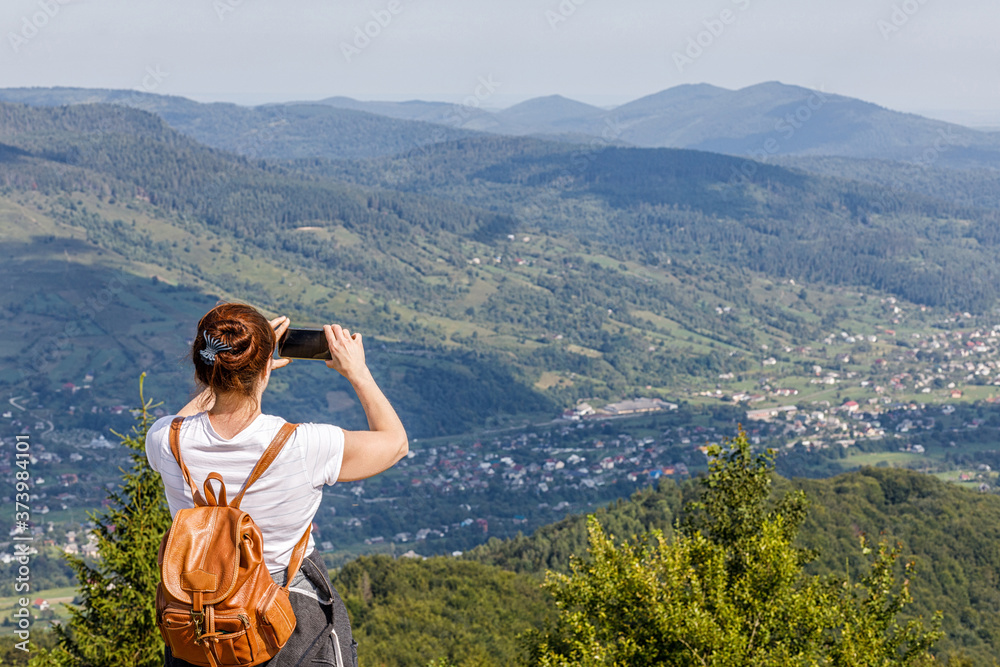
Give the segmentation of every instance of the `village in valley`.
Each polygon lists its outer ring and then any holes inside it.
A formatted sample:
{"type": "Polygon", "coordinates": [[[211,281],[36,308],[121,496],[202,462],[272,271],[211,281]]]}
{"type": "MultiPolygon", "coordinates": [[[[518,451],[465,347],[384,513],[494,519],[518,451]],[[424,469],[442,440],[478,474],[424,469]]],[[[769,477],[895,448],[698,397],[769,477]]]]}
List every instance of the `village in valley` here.
{"type": "MultiPolygon", "coordinates": [[[[811,346],[782,346],[765,350],[757,372],[721,374],[713,388],[675,394],[672,401],[644,396],[602,405],[596,401],[582,401],[549,424],[540,424],[507,438],[447,440],[428,448],[417,447],[389,478],[397,479],[395,489],[380,488],[394,498],[400,495],[440,496],[502,490],[505,498],[522,497],[520,513],[489,511],[466,504],[468,516],[450,524],[430,525],[364,538],[371,543],[410,543],[444,537],[462,528],[506,536],[519,524],[524,530],[572,511],[582,511],[606,497],[619,497],[662,478],[682,479],[705,468],[707,446],[733,436],[742,426],[753,445],[777,449],[779,472],[788,475],[825,476],[867,465],[912,467],[983,492],[995,492],[1000,412],[996,405],[1000,391],[1000,324],[983,325],[967,313],[935,319],[929,309],[921,308],[922,322],[897,329],[881,327],[869,332],[840,331],[811,346]]],[[[364,533],[366,518],[351,515],[342,525],[364,533]]],[[[893,298],[883,301],[898,326],[903,315],[893,298]]],[[[371,503],[380,502],[368,489],[357,489],[357,497],[371,503]]]]}

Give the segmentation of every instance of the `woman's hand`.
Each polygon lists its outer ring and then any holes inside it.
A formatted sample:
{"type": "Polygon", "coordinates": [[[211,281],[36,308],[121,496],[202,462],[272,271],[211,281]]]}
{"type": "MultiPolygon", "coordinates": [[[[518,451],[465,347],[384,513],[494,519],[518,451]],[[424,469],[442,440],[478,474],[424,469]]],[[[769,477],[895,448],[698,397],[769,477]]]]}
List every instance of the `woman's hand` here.
{"type": "Polygon", "coordinates": [[[338,324],[323,326],[332,359],[325,362],[328,367],[336,370],[352,383],[370,376],[366,365],[362,337],[360,333],[351,334],[349,330],[343,328],[338,324]]]}
{"type": "MultiPolygon", "coordinates": [[[[290,321],[288,317],[284,316],[280,316],[270,321],[270,324],[275,332],[276,340],[280,340],[289,327],[290,321]]],[[[272,358],[270,361],[270,370],[272,370],[283,367],[289,364],[292,360],[288,358],[272,358]]]]}

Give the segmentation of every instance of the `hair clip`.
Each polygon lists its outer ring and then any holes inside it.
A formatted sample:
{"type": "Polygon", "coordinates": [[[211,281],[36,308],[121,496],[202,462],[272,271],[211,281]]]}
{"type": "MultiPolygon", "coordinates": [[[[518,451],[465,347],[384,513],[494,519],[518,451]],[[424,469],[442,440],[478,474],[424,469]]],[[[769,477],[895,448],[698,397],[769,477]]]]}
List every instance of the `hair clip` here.
{"type": "Polygon", "coordinates": [[[206,345],[205,349],[199,350],[199,354],[208,365],[213,365],[217,354],[223,351],[228,351],[232,349],[230,346],[225,344],[220,340],[208,335],[207,331],[203,331],[203,335],[206,345]]]}

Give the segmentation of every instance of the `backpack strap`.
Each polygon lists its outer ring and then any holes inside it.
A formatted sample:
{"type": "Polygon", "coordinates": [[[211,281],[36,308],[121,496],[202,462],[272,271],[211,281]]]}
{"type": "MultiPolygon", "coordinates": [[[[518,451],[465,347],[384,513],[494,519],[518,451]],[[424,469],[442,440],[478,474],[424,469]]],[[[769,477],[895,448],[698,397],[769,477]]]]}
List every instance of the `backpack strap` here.
{"type": "Polygon", "coordinates": [[[311,533],[312,523],[310,522],[303,535],[293,549],[287,570],[286,577],[286,582],[283,588],[287,590],[298,571],[304,559],[309,537],[311,533]]]}
{"type": "Polygon", "coordinates": [[[179,436],[184,417],[176,417],[171,423],[169,437],[169,441],[172,453],[181,470],[185,480],[188,484],[191,490],[193,500],[196,506],[203,506],[207,504],[204,498],[202,497],[192,479],[189,471],[182,458],[179,445],[179,436]]]}
{"type": "Polygon", "coordinates": [[[288,439],[298,424],[285,423],[281,428],[254,467],[239,493],[228,506],[238,508],[245,493],[253,483],[257,481],[263,474],[282,450],[288,439]]]}
{"type": "MultiPolygon", "coordinates": [[[[245,493],[254,482],[258,480],[280,453],[287,441],[299,424],[285,423],[260,458],[244,484],[242,489],[228,506],[238,508],[245,493]]],[[[311,533],[311,522],[293,549],[287,571],[285,589],[289,587],[292,579],[297,573],[305,556],[305,552],[308,545],[308,539],[311,533]]]]}

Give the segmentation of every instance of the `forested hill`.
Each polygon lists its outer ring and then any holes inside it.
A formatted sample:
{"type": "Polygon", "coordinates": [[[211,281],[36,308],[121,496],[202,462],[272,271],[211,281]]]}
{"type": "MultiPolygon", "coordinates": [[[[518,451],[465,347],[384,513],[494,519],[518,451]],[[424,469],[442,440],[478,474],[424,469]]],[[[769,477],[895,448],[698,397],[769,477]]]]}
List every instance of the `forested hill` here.
{"type": "MultiPolygon", "coordinates": [[[[16,318],[23,349],[9,351],[10,360],[55,355],[60,365],[28,381],[10,372],[4,375],[5,387],[51,391],[100,367],[104,395],[116,402],[133,395],[138,371],[157,363],[159,394],[181,399],[187,394],[188,374],[174,361],[182,355],[183,337],[150,334],[176,332],[174,317],[183,314],[182,327],[198,321],[189,300],[199,292],[246,300],[271,312],[290,314],[299,323],[338,320],[367,325],[395,347],[372,351],[372,364],[385,369],[385,383],[418,434],[458,433],[487,416],[554,411],[551,401],[512,376],[507,366],[489,362],[490,350],[456,349],[443,356],[427,349],[445,338],[431,320],[415,321],[413,306],[427,319],[447,308],[452,289],[424,275],[435,273],[439,255],[454,255],[481,236],[498,237],[514,224],[510,218],[451,202],[320,181],[208,148],[174,131],[155,115],[119,106],[92,105],[47,109],[0,104],[0,203],[10,284],[18,287],[3,304],[16,318]],[[94,318],[81,335],[65,341],[58,352],[42,350],[34,330],[64,331],[83,314],[94,318]],[[110,293],[114,302],[88,309],[103,285],[125,283],[110,293]],[[66,275],[89,276],[66,283],[66,275]]],[[[302,420],[317,419],[334,406],[343,422],[360,417],[356,401],[331,397],[330,378],[312,374],[295,387],[275,394],[277,402],[302,420]]]]}
{"type": "Polygon", "coordinates": [[[1000,173],[995,169],[977,169],[959,170],[931,164],[916,164],[897,162],[884,159],[859,159],[832,157],[783,156],[773,159],[773,163],[788,167],[836,177],[869,182],[877,186],[920,195],[954,203],[965,208],[1000,209],[1000,173]]]}
{"type": "Polygon", "coordinates": [[[396,210],[410,226],[467,234],[486,233],[495,236],[507,230],[513,222],[495,215],[442,201],[429,202],[422,198],[385,192],[374,199],[358,188],[308,179],[284,169],[211,149],[171,129],[155,115],[114,105],[90,105],[41,109],[0,103],[0,139],[9,149],[4,170],[8,185],[52,192],[79,190],[104,191],[114,197],[148,199],[152,204],[191,215],[239,234],[273,234],[311,220],[322,219],[344,221],[359,231],[385,227],[388,210],[396,210]],[[94,182],[98,174],[104,182],[94,182]]]}
{"type": "Polygon", "coordinates": [[[25,104],[37,107],[104,104],[135,108],[155,113],[174,129],[208,146],[254,158],[288,158],[321,156],[332,159],[360,158],[395,154],[433,143],[472,136],[474,132],[447,125],[391,118],[363,111],[310,103],[247,107],[224,103],[200,103],[182,97],[159,95],[136,91],[70,88],[0,88],[0,101],[25,104]]]}
{"type": "MultiPolygon", "coordinates": [[[[934,611],[942,611],[944,636],[933,649],[941,664],[993,665],[1000,645],[1000,546],[1000,497],[967,491],[911,471],[870,468],[824,480],[775,480],[777,496],[790,489],[803,489],[809,502],[806,522],[800,533],[800,546],[818,551],[818,558],[807,567],[808,574],[828,574],[857,581],[866,560],[860,554],[859,536],[864,531],[874,542],[881,538],[902,545],[902,559],[917,564],[911,582],[914,604],[906,609],[908,617],[930,618],[934,611]]],[[[380,556],[359,558],[345,566],[334,579],[350,610],[355,633],[365,650],[365,659],[387,665],[424,664],[444,654],[457,664],[511,664],[518,645],[516,634],[536,628],[554,612],[552,601],[538,592],[545,571],[567,572],[571,558],[587,555],[586,517],[581,515],[541,528],[532,535],[504,541],[494,539],[457,559],[440,557],[423,561],[380,556]]],[[[665,480],[655,489],[650,488],[594,513],[605,530],[619,542],[630,541],[651,529],[660,529],[670,536],[685,504],[697,497],[695,481],[680,486],[665,480]]]]}
{"type": "Polygon", "coordinates": [[[874,287],[923,304],[984,310],[997,299],[992,277],[997,249],[998,215],[993,211],[869,183],[818,176],[734,157],[686,150],[571,146],[517,138],[487,137],[446,143],[394,157],[344,163],[300,162],[301,168],[338,179],[429,194],[515,215],[534,227],[558,233],[569,233],[649,262],[693,258],[719,266],[743,266],[781,278],[874,287]]]}
{"type": "MultiPolygon", "coordinates": [[[[913,471],[868,468],[825,480],[780,480],[775,489],[780,493],[791,488],[804,490],[810,502],[808,517],[800,535],[802,546],[818,550],[818,557],[809,568],[814,572],[858,575],[858,541],[860,532],[902,543],[904,558],[915,561],[917,569],[913,582],[914,613],[929,618],[935,610],[943,610],[946,635],[938,647],[946,654],[963,648],[976,658],[976,664],[991,664],[1000,642],[1000,496],[970,492],[913,471]]],[[[536,531],[532,536],[503,541],[494,540],[468,553],[467,558],[521,573],[538,574],[548,569],[566,572],[571,556],[586,553],[587,543],[584,516],[574,516],[536,531]]],[[[681,487],[665,480],[655,489],[648,489],[595,513],[605,529],[625,541],[654,527],[670,534],[685,502],[694,499],[694,482],[681,487]]]]}

